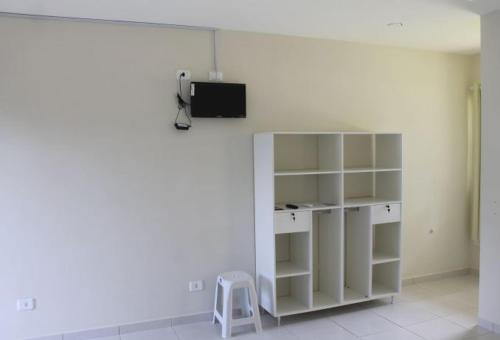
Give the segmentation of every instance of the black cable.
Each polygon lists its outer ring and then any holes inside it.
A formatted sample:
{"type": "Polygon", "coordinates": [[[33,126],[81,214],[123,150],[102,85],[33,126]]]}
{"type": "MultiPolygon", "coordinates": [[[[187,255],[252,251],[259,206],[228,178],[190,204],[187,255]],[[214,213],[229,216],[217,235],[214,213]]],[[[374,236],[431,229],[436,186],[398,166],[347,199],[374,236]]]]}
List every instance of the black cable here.
{"type": "Polygon", "coordinates": [[[192,126],[192,122],[188,112],[186,108],[190,104],[184,100],[182,96],[182,85],[181,80],[183,76],[184,78],[184,73],[183,73],[179,75],[178,83],[179,87],[179,90],[176,97],[177,101],[178,111],[174,124],[175,128],[179,130],[188,130],[192,126]],[[189,123],[185,123],[179,122],[179,117],[182,111],[183,111],[189,123]]]}

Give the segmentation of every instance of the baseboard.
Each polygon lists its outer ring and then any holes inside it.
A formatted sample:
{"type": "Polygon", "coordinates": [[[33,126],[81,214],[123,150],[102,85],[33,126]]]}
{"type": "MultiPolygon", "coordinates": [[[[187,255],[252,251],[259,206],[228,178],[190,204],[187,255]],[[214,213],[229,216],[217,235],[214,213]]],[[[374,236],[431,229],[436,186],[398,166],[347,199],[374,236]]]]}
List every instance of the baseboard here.
{"type": "Polygon", "coordinates": [[[470,274],[474,275],[478,277],[479,277],[479,269],[474,268],[470,268],[470,274]]]}
{"type": "Polygon", "coordinates": [[[500,334],[500,324],[497,324],[493,322],[480,318],[479,317],[478,322],[479,326],[491,332],[498,334],[500,334]]]}
{"type": "MultiPolygon", "coordinates": [[[[406,286],[419,283],[438,280],[458,276],[471,274],[475,274],[474,269],[466,268],[462,268],[464,269],[459,269],[445,272],[428,274],[420,276],[405,278],[402,280],[403,286],[406,286]]],[[[477,270],[477,274],[479,273],[477,270]]]]}
{"type": "Polygon", "coordinates": [[[191,314],[168,318],[144,321],[116,326],[81,331],[34,338],[27,339],[30,340],[88,340],[98,338],[144,331],[161,328],[168,328],[174,326],[212,320],[213,312],[203,312],[199,313],[191,314]]]}

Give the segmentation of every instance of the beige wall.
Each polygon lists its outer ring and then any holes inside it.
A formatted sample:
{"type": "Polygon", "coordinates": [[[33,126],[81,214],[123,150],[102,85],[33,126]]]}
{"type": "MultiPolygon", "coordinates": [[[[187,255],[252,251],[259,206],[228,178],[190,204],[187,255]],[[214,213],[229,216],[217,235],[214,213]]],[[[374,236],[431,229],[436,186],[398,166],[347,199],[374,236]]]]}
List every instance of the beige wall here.
{"type": "Polygon", "coordinates": [[[176,113],[174,94],[176,90],[175,69],[190,68],[194,79],[204,80],[212,65],[210,33],[148,26],[22,19],[1,17],[0,22],[0,192],[0,339],[7,339],[70,331],[211,310],[215,274],[231,269],[254,270],[252,151],[252,132],[270,130],[357,130],[396,131],[404,133],[404,164],[405,228],[403,249],[405,278],[467,267],[470,258],[465,220],[465,178],[466,142],[465,95],[471,79],[472,57],[350,43],[235,32],[220,32],[219,63],[226,80],[247,83],[248,119],[198,119],[189,133],[179,133],[171,126],[176,113]],[[30,313],[16,313],[15,300],[25,296],[38,298],[38,309],[30,313]],[[193,279],[205,279],[207,290],[189,295],[186,282],[193,279]]]}
{"type": "Polygon", "coordinates": [[[481,81],[481,58],[480,54],[475,54],[477,55],[472,56],[472,76],[474,81],[479,82],[481,81]]]}
{"type": "MultiPolygon", "coordinates": [[[[477,243],[471,241],[471,246],[470,265],[469,263],[470,268],[476,270],[474,271],[479,271],[480,249],[480,245],[477,243]]],[[[473,56],[472,71],[472,81],[475,83],[481,83],[481,58],[479,54],[473,56]]]]}

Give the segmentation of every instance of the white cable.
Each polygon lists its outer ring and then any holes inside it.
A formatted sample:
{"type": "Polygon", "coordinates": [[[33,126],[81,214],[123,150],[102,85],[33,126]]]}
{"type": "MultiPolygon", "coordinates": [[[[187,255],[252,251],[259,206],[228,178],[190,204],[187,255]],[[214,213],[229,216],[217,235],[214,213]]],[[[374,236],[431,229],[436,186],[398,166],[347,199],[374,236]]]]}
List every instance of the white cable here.
{"type": "Polygon", "coordinates": [[[217,57],[217,31],[215,28],[213,31],[213,58],[215,71],[217,77],[218,72],[217,57]]]}

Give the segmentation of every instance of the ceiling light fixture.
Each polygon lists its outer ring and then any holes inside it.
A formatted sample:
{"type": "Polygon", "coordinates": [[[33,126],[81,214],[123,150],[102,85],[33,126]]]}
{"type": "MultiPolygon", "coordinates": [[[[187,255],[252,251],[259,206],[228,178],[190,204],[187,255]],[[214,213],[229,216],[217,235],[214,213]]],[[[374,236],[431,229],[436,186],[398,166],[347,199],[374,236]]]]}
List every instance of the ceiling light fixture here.
{"type": "Polygon", "coordinates": [[[403,22],[391,22],[387,24],[388,27],[395,28],[400,28],[404,27],[404,26],[403,22]]]}

